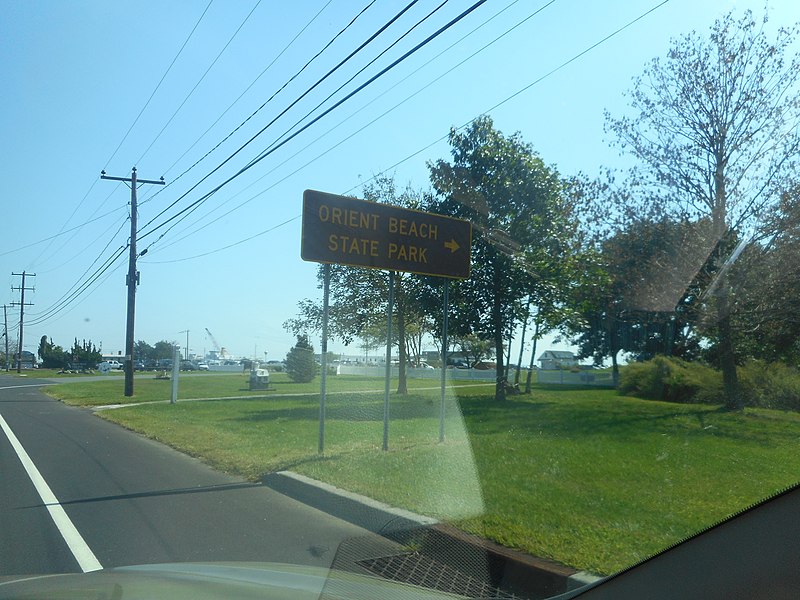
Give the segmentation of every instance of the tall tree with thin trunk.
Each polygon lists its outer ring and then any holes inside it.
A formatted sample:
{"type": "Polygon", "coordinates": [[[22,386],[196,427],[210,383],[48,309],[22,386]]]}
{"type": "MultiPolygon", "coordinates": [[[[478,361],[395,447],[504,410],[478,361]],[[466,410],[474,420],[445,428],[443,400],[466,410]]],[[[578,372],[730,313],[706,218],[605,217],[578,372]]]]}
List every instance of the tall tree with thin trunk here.
{"type": "MultiPolygon", "coordinates": [[[[780,29],[770,36],[767,17],[758,20],[748,11],[738,19],[732,12],[713,23],[706,38],[694,32],[675,40],[664,61],[655,58],[636,80],[628,98],[634,115],[617,119],[607,116],[607,129],[616,134],[622,149],[635,155],[643,165],[634,171],[632,181],[642,193],[635,195],[651,205],[641,207],[670,212],[682,218],[710,218],[721,249],[734,236],[751,230],[778,199],[796,173],[799,144],[800,104],[797,91],[800,63],[793,53],[799,27],[780,29]]],[[[730,317],[735,308],[735,296],[725,269],[720,269],[706,300],[715,317],[719,359],[729,409],[739,409],[743,406],[736,374],[735,333],[730,317]]],[[[728,257],[722,255],[716,257],[721,267],[728,257]]]]}

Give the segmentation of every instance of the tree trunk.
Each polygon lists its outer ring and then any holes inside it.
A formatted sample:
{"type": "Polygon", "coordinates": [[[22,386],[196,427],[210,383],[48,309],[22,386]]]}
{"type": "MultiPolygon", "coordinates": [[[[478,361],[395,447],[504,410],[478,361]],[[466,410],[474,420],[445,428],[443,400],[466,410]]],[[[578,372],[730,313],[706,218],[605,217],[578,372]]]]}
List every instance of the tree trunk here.
{"type": "Polygon", "coordinates": [[[504,332],[502,314],[502,283],[499,271],[499,267],[495,256],[493,272],[493,288],[492,320],[494,332],[494,339],[496,347],[496,378],[495,401],[506,401],[504,357],[503,348],[503,334],[504,332]]]}
{"type": "Polygon", "coordinates": [[[527,301],[520,343],[519,355],[516,368],[514,383],[517,387],[519,385],[522,359],[524,348],[525,338],[528,320],[529,320],[531,299],[529,296],[527,301]]]}
{"type": "Polygon", "coordinates": [[[739,388],[730,316],[730,308],[727,293],[727,281],[722,281],[724,288],[718,299],[719,323],[719,349],[720,363],[723,379],[723,387],[725,395],[726,409],[734,411],[738,411],[744,408],[743,401],[739,388]]]}
{"type": "Polygon", "coordinates": [[[402,288],[401,278],[396,277],[395,295],[397,322],[398,350],[399,367],[398,372],[398,380],[397,395],[408,395],[407,380],[407,362],[406,339],[405,316],[405,300],[402,288]]]}
{"type": "Polygon", "coordinates": [[[531,356],[528,373],[526,378],[525,393],[530,394],[532,387],[532,375],[535,364],[535,356],[537,348],[538,337],[539,337],[540,322],[537,313],[537,318],[535,319],[533,340],[532,345],[531,356]]]}

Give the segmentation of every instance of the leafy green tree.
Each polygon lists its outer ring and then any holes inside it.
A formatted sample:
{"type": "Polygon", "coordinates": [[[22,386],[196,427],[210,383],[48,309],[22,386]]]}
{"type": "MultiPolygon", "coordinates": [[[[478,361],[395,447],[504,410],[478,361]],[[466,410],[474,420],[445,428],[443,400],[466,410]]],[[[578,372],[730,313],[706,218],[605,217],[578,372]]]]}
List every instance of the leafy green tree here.
{"type": "MultiPolygon", "coordinates": [[[[675,40],[664,61],[654,59],[634,84],[629,96],[634,115],[619,119],[607,118],[607,128],[617,136],[622,148],[636,156],[643,164],[634,171],[632,180],[643,192],[638,195],[643,215],[652,209],[672,212],[680,218],[709,218],[716,238],[724,246],[743,228],[755,228],[760,217],[769,213],[796,174],[800,134],[800,105],[797,101],[797,82],[800,75],[800,59],[792,53],[799,28],[780,29],[772,40],[765,30],[766,17],[759,23],[748,10],[738,21],[731,13],[713,23],[707,39],[694,32],[675,40]]],[[[715,293],[706,295],[715,318],[715,339],[729,409],[743,408],[736,372],[735,335],[731,320],[735,307],[735,291],[723,266],[729,255],[718,254],[715,280],[711,282],[715,293]]]]}
{"type": "Polygon", "coordinates": [[[580,349],[580,358],[592,357],[598,365],[606,358],[611,358],[615,382],[619,381],[617,355],[624,350],[638,360],[648,359],[659,353],[688,359],[699,354],[698,339],[694,329],[697,324],[698,283],[704,274],[715,245],[708,220],[696,222],[686,221],[678,222],[665,217],[658,220],[638,219],[630,222],[625,229],[603,241],[588,270],[595,269],[593,277],[572,291],[579,318],[566,322],[566,326],[579,334],[572,340],[580,349]]]}
{"type": "Polygon", "coordinates": [[[528,295],[549,286],[551,274],[558,278],[556,265],[562,258],[572,231],[570,211],[561,179],[555,170],[547,166],[517,134],[507,137],[495,129],[490,118],[486,116],[474,120],[465,131],[451,130],[449,138],[453,162],[439,160],[428,165],[436,196],[428,207],[435,212],[470,220],[473,224],[472,269],[470,279],[453,283],[450,294],[455,318],[453,325],[458,335],[489,333],[497,350],[496,400],[505,400],[504,338],[524,314],[528,295]]]}
{"type": "Polygon", "coordinates": [[[795,187],[792,191],[785,193],[778,208],[761,227],[759,238],[748,245],[731,269],[732,286],[737,290],[737,310],[734,315],[734,329],[741,332],[737,351],[742,355],[772,361],[782,361],[796,366],[800,365],[800,187],[795,187]]]}
{"type": "Polygon", "coordinates": [[[152,358],[157,360],[166,359],[172,359],[174,355],[175,349],[174,351],[175,345],[171,342],[163,340],[156,343],[153,348],[153,353],[152,358]]]}
{"type": "Polygon", "coordinates": [[[39,347],[37,352],[43,368],[65,368],[68,362],[68,357],[60,346],[55,345],[46,335],[41,337],[39,347]]]}
{"type": "Polygon", "coordinates": [[[285,369],[292,381],[300,383],[307,383],[313,380],[318,371],[318,366],[315,360],[313,347],[308,339],[306,335],[299,335],[295,344],[288,353],[285,360],[285,369]]]}
{"type": "Polygon", "coordinates": [[[82,340],[80,343],[75,337],[73,345],[68,354],[74,366],[81,365],[92,368],[102,360],[102,355],[95,345],[89,340],[82,340]]]}
{"type": "Polygon", "coordinates": [[[134,345],[134,356],[136,360],[154,360],[158,357],[155,356],[155,348],[143,340],[138,340],[134,345]]]}

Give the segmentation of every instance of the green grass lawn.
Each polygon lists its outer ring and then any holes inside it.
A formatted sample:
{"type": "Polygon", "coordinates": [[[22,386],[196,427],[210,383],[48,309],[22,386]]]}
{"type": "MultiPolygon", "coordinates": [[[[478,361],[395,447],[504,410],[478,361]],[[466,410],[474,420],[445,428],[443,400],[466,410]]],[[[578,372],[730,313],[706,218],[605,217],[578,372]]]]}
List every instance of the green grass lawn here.
{"type": "MultiPolygon", "coordinates": [[[[305,387],[276,379],[276,392],[265,398],[144,405],[103,412],[102,416],[192,454],[220,469],[256,480],[268,472],[287,468],[388,503],[442,519],[513,548],[601,574],[615,572],[800,479],[800,415],[766,410],[726,413],[713,406],[667,404],[618,396],[614,390],[590,390],[539,386],[531,396],[513,396],[503,404],[495,403],[487,387],[450,386],[446,406],[446,442],[438,444],[438,396],[434,381],[409,381],[415,388],[407,398],[391,395],[390,451],[382,452],[383,393],[335,394],[327,399],[326,454],[317,456],[319,396],[286,396],[305,387]]],[[[330,387],[362,389],[382,389],[381,379],[333,377],[330,387]]],[[[55,389],[56,395],[78,386],[87,388],[101,383],[69,383],[55,389]]],[[[197,378],[211,397],[212,378],[197,378]]],[[[137,383],[137,398],[146,387],[137,383]]],[[[317,391],[313,382],[306,391],[317,391]]]]}
{"type": "MultiPolygon", "coordinates": [[[[269,398],[289,394],[294,395],[303,394],[318,395],[320,390],[319,378],[309,383],[293,383],[285,373],[270,374],[270,390],[249,390],[249,374],[212,373],[180,374],[178,399],[227,398],[240,396],[269,398]]],[[[94,406],[163,401],[169,400],[171,393],[171,381],[167,379],[157,379],[155,373],[144,373],[134,378],[134,396],[124,397],[123,379],[103,381],[77,382],[45,388],[45,392],[69,404],[80,406],[94,406]]],[[[356,391],[383,390],[384,379],[362,376],[346,375],[327,377],[327,391],[332,394],[356,391]]],[[[433,388],[440,386],[439,380],[408,379],[408,389],[433,388]]],[[[481,384],[473,381],[457,381],[449,383],[456,386],[481,384]]],[[[393,380],[391,386],[393,392],[397,386],[397,381],[393,380]]]]}

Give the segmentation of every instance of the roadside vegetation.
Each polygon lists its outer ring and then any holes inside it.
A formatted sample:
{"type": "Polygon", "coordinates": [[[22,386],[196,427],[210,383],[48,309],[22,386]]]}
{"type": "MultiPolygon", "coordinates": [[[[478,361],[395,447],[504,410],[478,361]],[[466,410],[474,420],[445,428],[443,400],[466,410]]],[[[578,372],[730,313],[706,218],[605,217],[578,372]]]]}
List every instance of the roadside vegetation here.
{"type": "MultiPolygon", "coordinates": [[[[100,416],[170,445],[221,469],[256,481],[274,471],[289,469],[366,496],[440,519],[513,548],[600,574],[613,573],[797,481],[800,463],[795,444],[800,434],[800,414],[762,409],[724,411],[720,405],[679,404],[626,397],[616,391],[535,385],[531,395],[510,396],[503,405],[494,401],[493,386],[459,385],[448,387],[445,443],[438,443],[439,395],[434,381],[409,380],[409,395],[392,395],[389,452],[382,452],[383,384],[380,378],[332,377],[327,409],[325,455],[317,455],[319,399],[317,381],[301,385],[275,376],[275,392],[253,394],[253,398],[143,405],[100,412],[100,416]]],[[[48,392],[79,406],[115,402],[118,397],[100,399],[109,383],[122,395],[119,382],[71,383],[48,388],[48,392]]],[[[184,392],[197,380],[206,392],[244,395],[244,376],[185,378],[184,392]]],[[[137,381],[137,400],[149,393],[147,380],[137,381]]]]}

